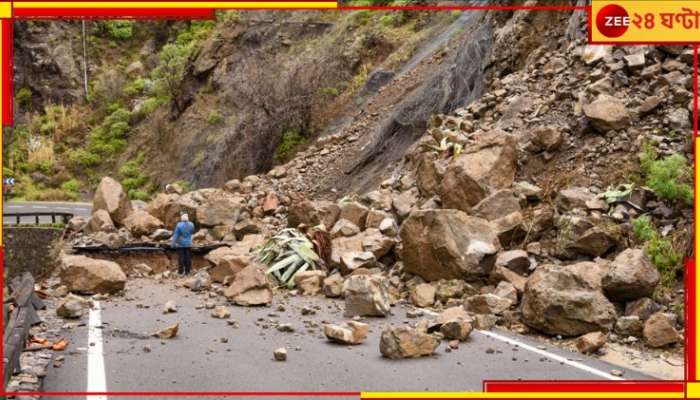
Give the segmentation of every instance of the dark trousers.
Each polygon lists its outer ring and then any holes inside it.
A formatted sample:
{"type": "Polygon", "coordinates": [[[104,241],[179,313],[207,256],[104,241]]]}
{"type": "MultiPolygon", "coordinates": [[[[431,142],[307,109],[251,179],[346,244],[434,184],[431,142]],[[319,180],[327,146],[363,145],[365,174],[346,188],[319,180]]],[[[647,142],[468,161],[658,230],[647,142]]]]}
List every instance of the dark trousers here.
{"type": "Polygon", "coordinates": [[[191,269],[191,249],[188,247],[178,247],[177,250],[179,265],[178,272],[181,274],[189,274],[191,269]]]}

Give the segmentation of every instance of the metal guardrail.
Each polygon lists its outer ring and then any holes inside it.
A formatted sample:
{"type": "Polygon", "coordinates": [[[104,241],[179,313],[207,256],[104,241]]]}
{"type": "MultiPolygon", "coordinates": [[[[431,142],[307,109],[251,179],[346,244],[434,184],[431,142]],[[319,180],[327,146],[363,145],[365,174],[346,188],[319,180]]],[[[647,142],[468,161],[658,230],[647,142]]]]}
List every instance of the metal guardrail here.
{"type": "Polygon", "coordinates": [[[60,218],[62,223],[66,224],[72,217],[73,219],[74,214],[65,212],[26,212],[22,213],[3,213],[3,225],[6,218],[16,218],[16,225],[21,225],[22,218],[33,217],[34,219],[34,225],[41,225],[40,218],[43,217],[51,217],[51,223],[55,225],[57,218],[60,218]]]}
{"type": "Polygon", "coordinates": [[[43,301],[36,295],[34,287],[35,283],[31,274],[26,273],[19,277],[14,278],[10,284],[11,296],[4,303],[5,321],[3,343],[4,348],[3,357],[4,368],[3,387],[6,388],[12,374],[21,371],[20,364],[20,356],[25,346],[30,327],[42,321],[35,310],[45,308],[43,301]]]}

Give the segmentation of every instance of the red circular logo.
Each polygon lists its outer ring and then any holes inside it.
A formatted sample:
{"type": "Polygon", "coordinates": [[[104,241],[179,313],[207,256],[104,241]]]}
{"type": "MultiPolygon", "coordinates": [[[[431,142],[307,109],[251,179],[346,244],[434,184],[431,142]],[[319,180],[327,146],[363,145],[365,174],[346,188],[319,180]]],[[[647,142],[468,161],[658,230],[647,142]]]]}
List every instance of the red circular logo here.
{"type": "Polygon", "coordinates": [[[621,6],[614,4],[609,4],[602,8],[598,13],[596,17],[596,26],[602,34],[608,37],[613,38],[621,36],[627,31],[629,24],[629,17],[627,11],[621,6]]]}

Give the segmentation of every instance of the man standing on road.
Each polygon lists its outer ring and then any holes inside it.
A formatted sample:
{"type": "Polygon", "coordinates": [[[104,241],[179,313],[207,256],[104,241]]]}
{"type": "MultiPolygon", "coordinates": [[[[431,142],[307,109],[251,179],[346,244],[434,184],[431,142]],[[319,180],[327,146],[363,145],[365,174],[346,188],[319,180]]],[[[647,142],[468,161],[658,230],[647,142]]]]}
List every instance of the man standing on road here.
{"type": "Polygon", "coordinates": [[[176,225],[172,239],[172,247],[175,247],[177,252],[179,265],[178,272],[181,275],[189,275],[191,268],[191,257],[192,235],[194,231],[194,224],[190,222],[187,214],[183,213],[181,216],[181,221],[176,225]]]}

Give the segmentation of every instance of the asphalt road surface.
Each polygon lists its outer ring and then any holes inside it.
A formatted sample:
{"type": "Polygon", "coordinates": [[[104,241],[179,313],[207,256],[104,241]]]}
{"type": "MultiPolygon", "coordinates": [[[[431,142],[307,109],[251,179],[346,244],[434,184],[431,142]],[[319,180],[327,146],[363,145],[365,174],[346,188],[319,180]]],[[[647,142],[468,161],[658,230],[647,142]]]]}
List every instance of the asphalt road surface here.
{"type": "MultiPolygon", "coordinates": [[[[91,212],[91,203],[59,202],[11,202],[3,202],[3,213],[33,213],[56,212],[71,213],[75,216],[89,217],[91,212]]],[[[35,224],[35,218],[33,217],[21,217],[20,224],[35,224]]],[[[12,217],[3,217],[3,224],[16,224],[16,218],[12,217]]],[[[49,225],[52,221],[50,216],[41,216],[40,223],[49,225]]]]}
{"type": "Polygon", "coordinates": [[[342,322],[343,302],[319,297],[288,297],[276,295],[271,307],[246,308],[228,305],[237,327],[210,316],[210,310],[196,308],[208,302],[227,304],[223,297],[210,298],[208,294],[197,294],[175,285],[175,281],[157,282],[146,278],[128,281],[126,296],[99,302],[99,309],[82,318],[85,325],[62,331],[71,343],[65,354],[65,363],[59,368],[51,367],[45,381],[45,391],[54,392],[114,391],[243,392],[258,391],[277,392],[442,391],[481,391],[484,379],[529,380],[549,380],[578,379],[595,380],[620,379],[608,374],[613,368],[624,371],[623,379],[654,379],[647,376],[585,356],[544,345],[531,339],[496,329],[489,332],[474,331],[468,341],[460,344],[459,349],[447,353],[445,340],[433,356],[407,360],[389,360],[381,357],[378,346],[381,329],[388,325],[397,326],[415,321],[406,317],[407,306],[396,305],[390,318],[367,318],[371,331],[365,343],[355,347],[329,343],[321,332],[325,322],[342,322]],[[180,323],[180,332],[175,339],[161,340],[148,335],[173,323],[180,323]],[[287,362],[273,361],[273,349],[286,346],[288,353],[287,362]],[[169,300],[177,301],[177,313],[163,314],[162,307],[169,300]],[[290,333],[280,332],[275,328],[278,323],[291,323],[296,330],[290,333]],[[316,315],[302,315],[301,310],[305,306],[316,310],[316,315]],[[285,311],[277,311],[280,303],[285,311]]]}

